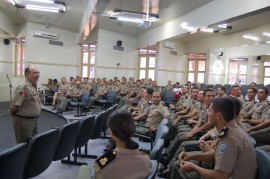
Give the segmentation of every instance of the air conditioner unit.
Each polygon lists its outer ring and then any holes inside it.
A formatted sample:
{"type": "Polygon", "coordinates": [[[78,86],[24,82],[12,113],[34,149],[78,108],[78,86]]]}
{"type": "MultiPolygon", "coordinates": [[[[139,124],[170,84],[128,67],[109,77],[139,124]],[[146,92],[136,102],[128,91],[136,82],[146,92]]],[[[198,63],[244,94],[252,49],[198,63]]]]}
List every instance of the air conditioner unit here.
{"type": "Polygon", "coordinates": [[[171,49],[174,49],[175,48],[175,44],[173,42],[169,41],[164,41],[163,43],[163,47],[171,49]]]}
{"type": "Polygon", "coordinates": [[[33,37],[36,37],[50,39],[57,40],[58,38],[58,34],[54,33],[41,31],[37,30],[34,30],[33,33],[33,37]]]}

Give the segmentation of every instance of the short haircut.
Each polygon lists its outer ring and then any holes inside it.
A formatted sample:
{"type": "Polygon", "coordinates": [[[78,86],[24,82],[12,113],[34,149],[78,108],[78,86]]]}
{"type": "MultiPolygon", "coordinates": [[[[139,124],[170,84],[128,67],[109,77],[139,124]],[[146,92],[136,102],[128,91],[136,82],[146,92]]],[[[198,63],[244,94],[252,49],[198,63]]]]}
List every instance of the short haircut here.
{"type": "Polygon", "coordinates": [[[235,108],[235,117],[238,117],[240,113],[242,106],[242,105],[239,99],[238,99],[234,97],[228,97],[234,102],[235,108]]]}
{"type": "Polygon", "coordinates": [[[179,84],[181,83],[177,82],[174,84],[178,84],[181,85],[179,84]]]}
{"type": "Polygon", "coordinates": [[[192,88],[191,91],[195,90],[199,90],[200,89],[196,86],[192,88]]]}
{"type": "Polygon", "coordinates": [[[257,83],[256,82],[252,82],[249,84],[255,84],[253,85],[257,86],[257,83]]]}
{"type": "Polygon", "coordinates": [[[230,98],[215,98],[212,103],[212,107],[215,113],[218,112],[220,112],[224,118],[226,122],[234,120],[235,114],[235,102],[230,98]]]}
{"type": "Polygon", "coordinates": [[[265,92],[268,96],[269,92],[268,88],[265,87],[265,86],[263,87],[258,88],[261,89],[265,90],[265,92]]]}
{"type": "Polygon", "coordinates": [[[239,87],[240,90],[240,86],[238,85],[233,85],[233,88],[238,87],[239,87]]]}
{"type": "Polygon", "coordinates": [[[152,88],[147,88],[146,91],[148,94],[152,95],[154,91],[152,88]]]}
{"type": "Polygon", "coordinates": [[[207,92],[214,92],[213,89],[208,88],[204,90],[203,95],[205,97],[207,92]]]}
{"type": "Polygon", "coordinates": [[[88,81],[89,78],[88,77],[84,77],[84,81],[86,78],[88,81]]]}
{"type": "Polygon", "coordinates": [[[253,93],[257,93],[259,91],[255,88],[249,88],[247,89],[251,89],[253,93]]]}
{"type": "Polygon", "coordinates": [[[26,67],[24,72],[25,76],[30,73],[30,67],[28,66],[26,67]]]}
{"type": "Polygon", "coordinates": [[[58,82],[57,79],[54,79],[53,82],[58,82]]]}
{"type": "Polygon", "coordinates": [[[220,86],[222,87],[218,87],[223,91],[226,92],[226,88],[224,86],[220,86]]]}

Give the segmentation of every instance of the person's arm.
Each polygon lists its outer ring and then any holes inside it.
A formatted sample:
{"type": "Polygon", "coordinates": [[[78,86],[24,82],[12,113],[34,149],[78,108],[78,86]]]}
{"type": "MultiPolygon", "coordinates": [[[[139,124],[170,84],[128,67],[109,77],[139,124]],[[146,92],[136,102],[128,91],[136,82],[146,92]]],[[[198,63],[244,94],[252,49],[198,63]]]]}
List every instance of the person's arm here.
{"type": "Polygon", "coordinates": [[[18,112],[19,106],[15,105],[11,105],[9,109],[10,113],[15,114],[16,114],[17,110],[18,112]]]}
{"type": "Polygon", "coordinates": [[[258,125],[264,122],[264,119],[255,119],[247,120],[249,119],[245,119],[241,120],[241,121],[251,125],[258,125]]]}
{"type": "Polygon", "coordinates": [[[188,173],[194,171],[195,171],[201,176],[204,178],[211,179],[227,179],[229,178],[229,174],[226,173],[221,171],[208,169],[205,169],[196,165],[193,163],[185,161],[181,161],[180,164],[182,170],[188,173]]]}
{"type": "Polygon", "coordinates": [[[195,154],[189,154],[183,151],[180,153],[178,157],[179,161],[188,161],[193,160],[207,162],[214,162],[215,160],[215,152],[216,151],[212,150],[207,152],[195,154]]]}
{"type": "Polygon", "coordinates": [[[247,132],[257,131],[258,130],[266,128],[266,127],[270,127],[270,120],[265,120],[265,121],[255,126],[248,129],[247,128],[247,132]]]}

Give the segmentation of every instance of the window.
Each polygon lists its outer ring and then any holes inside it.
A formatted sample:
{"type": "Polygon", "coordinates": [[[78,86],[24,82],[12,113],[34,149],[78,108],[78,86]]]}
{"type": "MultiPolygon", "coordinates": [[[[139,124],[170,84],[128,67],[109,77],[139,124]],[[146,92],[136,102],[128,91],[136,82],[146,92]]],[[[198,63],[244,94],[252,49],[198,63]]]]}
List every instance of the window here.
{"type": "Polygon", "coordinates": [[[14,76],[17,77],[23,77],[24,75],[24,69],[25,53],[25,39],[23,38],[19,38],[17,39],[16,40],[15,51],[15,55],[14,72],[14,76]]]}
{"type": "Polygon", "coordinates": [[[200,83],[204,83],[205,79],[205,75],[206,61],[206,54],[188,54],[189,65],[188,68],[188,81],[195,83],[199,82],[200,83]]]}
{"type": "Polygon", "coordinates": [[[139,67],[139,79],[140,79],[146,78],[144,79],[152,78],[150,79],[155,80],[155,76],[156,58],[156,52],[155,47],[148,47],[144,49],[140,49],[139,52],[140,63],[139,67]]]}
{"type": "Polygon", "coordinates": [[[237,83],[240,84],[246,84],[247,76],[247,60],[249,60],[245,58],[241,59],[237,58],[238,59],[231,59],[229,60],[228,77],[228,84],[232,84],[232,85],[237,83]]]}
{"type": "Polygon", "coordinates": [[[81,46],[82,58],[82,65],[81,76],[83,77],[94,78],[94,74],[95,66],[94,68],[95,62],[95,44],[85,44],[81,46]]]}
{"type": "Polygon", "coordinates": [[[270,84],[270,62],[264,62],[264,83],[265,85],[270,84]]]}

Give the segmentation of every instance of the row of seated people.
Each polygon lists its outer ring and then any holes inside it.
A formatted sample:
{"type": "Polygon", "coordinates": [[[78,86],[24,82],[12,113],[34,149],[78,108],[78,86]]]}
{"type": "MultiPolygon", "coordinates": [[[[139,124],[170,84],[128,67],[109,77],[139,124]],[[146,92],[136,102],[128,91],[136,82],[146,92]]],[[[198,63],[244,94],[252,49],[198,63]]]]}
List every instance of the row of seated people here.
{"type": "MultiPolygon", "coordinates": [[[[194,143],[197,150],[199,142],[209,138],[216,139],[220,132],[214,128],[208,120],[209,116],[207,112],[214,98],[224,98],[228,97],[224,93],[224,89],[218,89],[218,95],[217,97],[212,89],[208,89],[203,91],[196,88],[192,88],[190,93],[185,94],[185,90],[183,90],[184,94],[176,105],[172,104],[169,106],[171,110],[179,109],[179,112],[173,113],[170,123],[170,127],[171,135],[167,138],[166,145],[166,149],[162,157],[162,162],[166,167],[169,164],[168,170],[160,175],[160,177],[164,177],[169,172],[168,178],[181,178],[182,174],[180,174],[178,169],[175,175],[175,169],[171,170],[173,165],[178,158],[179,153],[183,150],[183,145],[185,146],[189,145],[194,146],[193,140],[200,140],[194,143]],[[192,142],[185,142],[192,140],[192,142]]],[[[239,86],[234,86],[234,91],[235,95],[233,99],[237,99],[241,108],[238,117],[235,117],[234,121],[240,128],[256,140],[257,145],[270,145],[269,135],[270,133],[269,127],[270,111],[270,104],[266,101],[269,94],[268,88],[263,87],[258,89],[254,88],[250,88],[247,90],[248,100],[245,101],[243,96],[241,96],[239,86]],[[258,102],[254,99],[257,95],[258,102]]],[[[179,167],[179,160],[177,166],[179,167]]]]}

